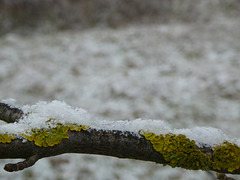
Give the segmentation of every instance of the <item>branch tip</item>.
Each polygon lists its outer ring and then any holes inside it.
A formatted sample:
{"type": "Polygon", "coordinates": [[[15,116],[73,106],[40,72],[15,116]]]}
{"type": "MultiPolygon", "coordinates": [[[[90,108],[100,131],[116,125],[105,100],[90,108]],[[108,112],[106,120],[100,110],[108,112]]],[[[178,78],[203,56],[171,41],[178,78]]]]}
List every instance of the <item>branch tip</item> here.
{"type": "Polygon", "coordinates": [[[236,180],[234,178],[228,177],[227,177],[225,173],[217,173],[217,179],[222,180],[236,180]]]}
{"type": "Polygon", "coordinates": [[[11,107],[7,104],[3,103],[0,102],[0,120],[2,120],[8,123],[11,123],[18,122],[18,120],[24,116],[24,112],[20,109],[15,107],[11,107]]]}
{"type": "Polygon", "coordinates": [[[24,161],[16,163],[11,164],[13,163],[10,163],[5,165],[4,169],[9,172],[18,171],[19,171],[32,166],[40,159],[38,155],[34,155],[28,158],[24,161]]]}

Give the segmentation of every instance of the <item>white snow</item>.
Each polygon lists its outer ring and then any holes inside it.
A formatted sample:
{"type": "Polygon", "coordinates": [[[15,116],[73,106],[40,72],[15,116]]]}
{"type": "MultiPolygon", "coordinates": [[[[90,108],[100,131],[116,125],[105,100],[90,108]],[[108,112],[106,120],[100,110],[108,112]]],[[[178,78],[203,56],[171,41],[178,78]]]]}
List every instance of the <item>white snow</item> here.
{"type": "Polygon", "coordinates": [[[10,99],[4,99],[0,101],[1,103],[5,103],[6,104],[10,107],[12,108],[17,107],[15,103],[16,103],[16,100],[12,98],[8,98],[10,99]]]}
{"type": "MultiPolygon", "coordinates": [[[[152,119],[161,125],[161,118],[167,125],[161,126],[179,133],[180,129],[190,138],[195,138],[199,141],[198,136],[191,137],[194,127],[201,127],[199,132],[205,132],[206,137],[217,138],[213,141],[218,143],[229,138],[235,142],[234,137],[240,137],[239,125],[240,113],[240,65],[239,56],[240,48],[239,43],[240,35],[239,30],[240,22],[236,15],[234,18],[217,16],[217,20],[213,20],[186,24],[180,23],[158,24],[125,27],[120,29],[96,29],[81,31],[69,31],[45,34],[34,34],[34,36],[22,36],[10,33],[0,37],[0,99],[14,98],[21,107],[25,104],[34,104],[40,100],[47,101],[57,100],[66,102],[74,107],[81,107],[88,110],[87,114],[93,114],[93,120],[104,122],[109,127],[116,124],[112,120],[123,119],[128,119],[128,128],[134,119],[141,118],[145,120],[152,119]],[[222,135],[216,137],[210,132],[214,129],[205,129],[202,127],[213,127],[221,130],[225,133],[215,132],[222,135]]],[[[127,179],[131,180],[135,178],[152,180],[157,179],[207,179],[212,179],[208,172],[198,171],[187,171],[182,169],[163,167],[154,163],[128,160],[99,156],[83,155],[63,155],[52,158],[40,160],[33,167],[17,173],[8,173],[1,169],[10,160],[0,160],[0,179],[11,180],[40,179],[47,179],[45,175],[50,175],[49,179],[67,179],[70,173],[73,180],[85,179],[127,179]]],[[[157,130],[148,123],[146,129],[157,130]]],[[[143,125],[136,125],[139,130],[143,125]]],[[[240,139],[235,140],[240,145],[240,139]]],[[[163,127],[157,129],[164,131],[163,127]]],[[[49,116],[46,115],[43,120],[49,116]]]]}
{"type": "Polygon", "coordinates": [[[217,146],[221,144],[226,141],[234,143],[236,143],[239,147],[240,145],[240,144],[237,144],[238,143],[237,138],[231,138],[226,135],[222,130],[216,128],[208,127],[193,127],[195,128],[185,129],[174,129],[173,133],[176,134],[183,134],[190,139],[196,141],[196,146],[197,144],[200,148],[203,145],[212,147],[217,146]]]}
{"type": "Polygon", "coordinates": [[[28,115],[26,116],[17,123],[4,124],[0,126],[0,133],[4,133],[15,134],[19,136],[24,133],[29,132],[33,129],[40,129],[42,128],[47,129],[56,127],[56,123],[60,123],[64,125],[73,124],[88,126],[94,129],[115,130],[128,131],[137,134],[145,132],[148,133],[155,133],[156,135],[169,133],[186,135],[190,140],[195,140],[198,146],[205,145],[212,146],[216,146],[221,144],[225,141],[229,141],[234,143],[238,143],[240,141],[237,139],[231,139],[226,136],[221,130],[215,128],[207,127],[197,127],[186,129],[172,129],[169,124],[161,120],[145,120],[141,119],[131,120],[102,120],[91,115],[85,110],[80,108],[76,108],[72,107],[64,102],[53,100],[55,101],[49,102],[41,101],[33,105],[26,105],[22,107],[23,111],[28,115]],[[49,119],[54,119],[50,122],[49,119]]]}

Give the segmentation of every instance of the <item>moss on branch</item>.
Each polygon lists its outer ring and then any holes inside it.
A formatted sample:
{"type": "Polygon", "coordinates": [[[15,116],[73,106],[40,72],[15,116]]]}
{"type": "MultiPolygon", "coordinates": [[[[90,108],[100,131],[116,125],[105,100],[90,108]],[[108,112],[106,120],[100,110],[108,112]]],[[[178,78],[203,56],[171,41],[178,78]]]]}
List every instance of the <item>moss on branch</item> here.
{"type": "MultiPolygon", "coordinates": [[[[81,126],[74,124],[70,124],[64,125],[60,123],[55,123],[55,127],[53,128],[50,127],[50,124],[48,129],[44,128],[38,129],[32,129],[29,131],[25,133],[20,135],[8,134],[0,134],[0,143],[9,143],[16,138],[25,139],[29,141],[33,141],[35,144],[36,145],[40,147],[46,147],[53,146],[60,143],[63,139],[67,139],[69,138],[67,134],[67,133],[69,130],[74,131],[79,131],[83,130],[85,131],[90,128],[89,126],[85,126],[79,125],[81,126]]],[[[45,122],[49,123],[51,121],[56,120],[54,119],[49,119],[49,120],[45,122]]],[[[53,122],[52,126],[54,124],[53,122]]]]}
{"type": "Polygon", "coordinates": [[[224,169],[228,169],[229,172],[232,172],[240,168],[240,149],[236,144],[228,143],[230,142],[225,142],[221,145],[213,148],[214,149],[213,156],[214,163],[213,164],[213,168],[219,170],[224,169]]]}
{"type": "Polygon", "coordinates": [[[180,135],[168,134],[164,135],[160,134],[161,135],[156,135],[153,133],[144,133],[143,135],[146,139],[151,141],[155,150],[161,153],[170,166],[175,167],[181,167],[187,169],[197,170],[200,169],[205,170],[209,170],[212,166],[212,162],[209,156],[202,152],[196,147],[195,142],[195,141],[189,139],[184,135],[180,135]]]}
{"type": "MultiPolygon", "coordinates": [[[[152,161],[173,167],[180,167],[192,170],[212,170],[225,173],[240,174],[240,148],[235,144],[227,142],[214,147],[197,147],[196,142],[181,134],[177,135],[169,133],[170,134],[161,134],[157,135],[151,132],[140,132],[138,134],[128,131],[123,131],[103,129],[91,129],[90,126],[85,126],[72,123],[68,123],[64,124],[54,118],[50,118],[44,122],[44,128],[33,128],[17,134],[4,132],[0,134],[1,157],[6,158],[18,158],[16,157],[26,158],[25,161],[14,164],[8,164],[5,169],[9,171],[17,171],[33,165],[40,158],[66,153],[80,153],[99,154],[143,160],[152,161]],[[16,150],[21,148],[22,152],[16,151],[16,150]],[[23,143],[24,138],[27,142],[23,143]]],[[[13,122],[18,123],[19,118],[22,118],[24,114],[22,110],[15,108],[13,108],[6,104],[0,103],[1,114],[0,118],[6,122],[10,123],[13,122]]]]}
{"type": "Polygon", "coordinates": [[[195,141],[189,139],[184,135],[167,134],[165,135],[157,135],[153,133],[143,133],[143,136],[152,143],[154,149],[163,155],[164,159],[168,162],[167,164],[173,167],[181,167],[186,169],[197,170],[201,169],[202,170],[227,170],[228,172],[232,172],[240,168],[240,148],[236,144],[228,143],[230,142],[225,142],[217,147],[213,147],[213,152],[210,156],[201,151],[195,144],[195,141]]]}

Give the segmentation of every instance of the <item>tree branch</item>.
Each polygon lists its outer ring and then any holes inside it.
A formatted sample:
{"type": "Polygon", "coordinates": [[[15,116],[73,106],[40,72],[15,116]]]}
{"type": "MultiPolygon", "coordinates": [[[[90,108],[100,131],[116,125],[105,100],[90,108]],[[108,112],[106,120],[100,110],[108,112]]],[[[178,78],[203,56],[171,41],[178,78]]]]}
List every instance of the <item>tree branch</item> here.
{"type": "MultiPolygon", "coordinates": [[[[17,171],[32,166],[38,160],[42,158],[54,156],[66,153],[77,153],[94,154],[110,156],[147,161],[151,161],[165,165],[170,165],[173,167],[179,167],[196,170],[198,169],[215,171],[221,173],[240,174],[239,162],[238,158],[233,159],[233,164],[237,164],[236,167],[225,167],[225,158],[222,158],[221,153],[225,155],[229,158],[233,157],[233,155],[239,157],[239,147],[231,144],[224,146],[221,150],[218,148],[213,148],[208,145],[202,146],[200,147],[196,146],[194,141],[190,140],[183,135],[178,135],[170,134],[158,136],[152,133],[147,134],[137,133],[126,131],[99,129],[73,129],[69,128],[64,131],[64,127],[59,129],[54,129],[57,131],[49,131],[45,132],[40,130],[37,135],[41,135],[43,139],[51,137],[50,140],[56,138],[56,134],[52,135],[51,133],[55,133],[59,130],[63,135],[59,143],[51,143],[44,147],[35,142],[36,139],[28,139],[23,141],[24,136],[18,136],[8,141],[2,141],[5,143],[0,143],[0,159],[9,158],[22,158],[27,160],[14,164],[7,164],[4,168],[8,172],[17,171]],[[44,133],[47,134],[45,138],[44,133]]],[[[10,107],[1,103],[0,106],[0,118],[8,122],[12,122],[23,116],[23,112],[18,109],[10,107]]]]}
{"type": "Polygon", "coordinates": [[[11,163],[5,165],[4,169],[9,172],[17,171],[22,170],[31,166],[35,164],[36,161],[38,161],[39,157],[38,155],[34,155],[30,157],[25,160],[26,161],[11,164],[11,163]]]}
{"type": "Polygon", "coordinates": [[[0,143],[0,159],[7,158],[22,158],[27,159],[35,154],[38,154],[38,159],[46,157],[54,156],[66,153],[76,153],[97,154],[117,157],[122,158],[138,159],[139,160],[152,161],[160,163],[166,163],[162,155],[154,150],[151,143],[144,138],[134,134],[130,132],[126,132],[118,131],[109,131],[101,130],[91,129],[87,131],[69,131],[67,132],[69,139],[63,139],[62,142],[51,147],[40,147],[35,145],[33,141],[28,141],[23,143],[21,139],[16,139],[8,143],[0,143]]]}
{"type": "MultiPolygon", "coordinates": [[[[18,163],[15,165],[9,164],[5,166],[5,170],[10,171],[14,171],[21,170],[34,164],[37,160],[42,158],[54,156],[66,153],[76,153],[95,154],[111,156],[122,158],[134,159],[147,161],[151,161],[166,165],[170,163],[165,160],[162,154],[154,150],[154,149],[150,141],[146,140],[144,136],[136,134],[129,132],[125,132],[113,130],[112,131],[104,130],[89,129],[88,131],[68,131],[68,135],[69,139],[63,139],[62,142],[51,147],[40,147],[35,145],[33,141],[28,141],[23,143],[21,139],[16,139],[9,143],[0,143],[0,159],[9,158],[23,158],[27,160],[22,163],[18,163]]],[[[225,168],[220,170],[212,168],[211,170],[223,173],[240,174],[240,169],[235,170],[231,172],[225,168]]],[[[209,148],[199,148],[202,152],[211,156],[212,156],[213,150],[209,148]]]]}
{"type": "Polygon", "coordinates": [[[24,113],[23,112],[21,109],[11,107],[7,104],[3,103],[0,103],[0,120],[2,120],[8,123],[12,123],[15,122],[22,117],[24,113]]]}
{"type": "Polygon", "coordinates": [[[228,177],[227,178],[226,174],[222,173],[217,173],[217,179],[222,180],[236,180],[234,178],[228,177]]]}

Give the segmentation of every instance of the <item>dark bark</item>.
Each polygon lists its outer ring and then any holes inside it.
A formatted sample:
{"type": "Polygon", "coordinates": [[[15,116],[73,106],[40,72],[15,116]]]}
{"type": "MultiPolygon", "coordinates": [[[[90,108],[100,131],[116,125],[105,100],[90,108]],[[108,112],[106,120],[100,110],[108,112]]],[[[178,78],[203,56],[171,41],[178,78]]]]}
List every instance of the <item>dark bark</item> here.
{"type": "MultiPolygon", "coordinates": [[[[69,139],[63,139],[61,143],[53,146],[54,147],[41,147],[37,146],[32,142],[28,141],[24,143],[19,139],[14,140],[10,143],[0,143],[0,158],[22,158],[27,159],[32,156],[37,155],[37,159],[58,155],[65,153],[78,153],[95,154],[111,156],[122,158],[137,159],[139,160],[152,161],[163,164],[163,163],[167,163],[164,159],[162,155],[154,150],[150,142],[140,135],[134,134],[130,132],[114,131],[109,131],[92,129],[87,131],[68,131],[69,139]]],[[[9,171],[13,171],[22,170],[16,164],[9,164],[5,166],[5,170],[9,171]]],[[[29,164],[32,165],[35,163],[28,163],[24,166],[22,162],[21,165],[26,168],[29,164]]]]}
{"type": "MultiPolygon", "coordinates": [[[[92,129],[85,131],[68,131],[68,135],[69,139],[63,139],[61,143],[53,146],[54,147],[41,147],[37,146],[32,142],[28,141],[23,143],[22,140],[18,139],[13,140],[11,143],[0,143],[0,159],[9,158],[22,158],[27,160],[16,164],[8,164],[5,166],[5,170],[10,171],[15,171],[23,169],[28,167],[34,164],[37,160],[45,157],[49,157],[58,155],[66,153],[73,153],[96,154],[101,155],[112,156],[122,158],[134,159],[139,160],[150,161],[162,164],[168,164],[168,163],[159,152],[155,151],[150,141],[146,140],[143,136],[129,132],[125,132],[113,130],[110,131],[106,130],[101,130],[92,129]]],[[[230,172],[227,170],[219,170],[211,169],[215,171],[223,173],[240,174],[240,169],[230,172]]],[[[212,153],[212,149],[208,147],[209,148],[198,148],[203,152],[211,157],[212,153]]]]}
{"type": "Polygon", "coordinates": [[[234,178],[228,177],[227,178],[226,174],[222,173],[217,173],[217,179],[222,180],[236,180],[234,178]]]}
{"type": "Polygon", "coordinates": [[[9,172],[17,171],[22,170],[25,168],[29,167],[35,164],[35,162],[39,160],[39,156],[38,155],[34,155],[30,157],[25,160],[25,161],[12,164],[10,163],[5,165],[4,169],[9,172]]]}
{"type": "MultiPolygon", "coordinates": [[[[34,165],[36,161],[42,158],[54,156],[66,153],[77,153],[94,154],[118,157],[120,158],[124,158],[140,160],[149,161],[167,165],[169,163],[164,158],[162,154],[154,150],[153,145],[144,137],[140,134],[133,133],[128,131],[87,129],[89,130],[75,131],[67,131],[69,139],[63,139],[60,144],[57,144],[51,147],[42,147],[36,146],[33,141],[28,141],[24,142],[20,139],[16,138],[9,143],[0,143],[0,159],[19,158],[25,159],[25,161],[14,164],[9,164],[5,165],[4,169],[9,172],[21,170],[28,167],[34,165]]],[[[0,103],[0,119],[1,119],[7,122],[15,122],[24,115],[22,110],[16,108],[12,108],[8,105],[0,103]]],[[[197,147],[200,151],[204,153],[210,157],[212,157],[213,152],[212,148],[206,145],[206,147],[197,147]]],[[[232,172],[230,172],[226,169],[217,170],[212,168],[211,170],[222,173],[240,174],[240,169],[235,170],[232,172]]]]}
{"type": "Polygon", "coordinates": [[[0,103],[0,120],[2,120],[8,123],[12,123],[15,122],[22,117],[24,113],[23,112],[21,109],[10,107],[9,105],[2,103],[0,103]]]}

